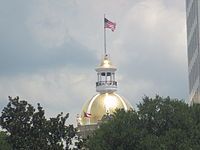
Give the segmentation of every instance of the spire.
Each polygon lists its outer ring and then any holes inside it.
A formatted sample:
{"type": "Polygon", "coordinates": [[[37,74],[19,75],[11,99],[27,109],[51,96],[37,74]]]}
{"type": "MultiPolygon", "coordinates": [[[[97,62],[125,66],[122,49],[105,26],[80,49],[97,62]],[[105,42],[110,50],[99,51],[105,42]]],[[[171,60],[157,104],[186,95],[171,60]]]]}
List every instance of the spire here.
{"type": "Polygon", "coordinates": [[[96,91],[102,93],[108,93],[106,92],[110,93],[115,92],[117,89],[117,81],[115,79],[115,72],[117,69],[117,68],[113,66],[109,57],[106,53],[105,55],[101,62],[100,66],[95,69],[97,73],[97,74],[96,91]]]}

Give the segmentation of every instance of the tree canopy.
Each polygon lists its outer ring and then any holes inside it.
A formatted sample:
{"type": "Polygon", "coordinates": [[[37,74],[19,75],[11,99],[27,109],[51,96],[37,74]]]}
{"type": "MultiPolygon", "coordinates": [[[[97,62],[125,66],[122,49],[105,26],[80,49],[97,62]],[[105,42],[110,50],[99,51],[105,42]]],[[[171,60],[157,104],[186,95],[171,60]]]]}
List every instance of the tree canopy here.
{"type": "Polygon", "coordinates": [[[11,150],[11,146],[8,142],[8,134],[7,136],[6,132],[2,131],[0,131],[0,150],[11,150]]]}
{"type": "Polygon", "coordinates": [[[185,102],[175,99],[170,99],[169,97],[163,98],[159,96],[154,97],[156,98],[143,97],[143,102],[138,105],[137,112],[136,110],[126,112],[123,110],[117,110],[112,120],[104,123],[89,138],[86,143],[86,147],[90,149],[103,150],[123,150],[128,149],[135,150],[158,150],[169,150],[174,149],[179,150],[200,149],[200,104],[194,104],[193,106],[189,106],[185,102]]]}
{"type": "Polygon", "coordinates": [[[65,125],[66,120],[70,114],[63,115],[63,113],[59,114],[55,117],[48,119],[45,116],[45,112],[38,102],[37,110],[30,104],[24,100],[19,100],[19,97],[13,98],[9,97],[9,102],[7,106],[3,108],[2,114],[0,118],[0,124],[2,128],[6,130],[9,136],[7,137],[10,144],[13,150],[40,150],[38,149],[47,150],[59,150],[64,148],[68,149],[72,139],[75,135],[75,130],[73,125],[65,125]]]}

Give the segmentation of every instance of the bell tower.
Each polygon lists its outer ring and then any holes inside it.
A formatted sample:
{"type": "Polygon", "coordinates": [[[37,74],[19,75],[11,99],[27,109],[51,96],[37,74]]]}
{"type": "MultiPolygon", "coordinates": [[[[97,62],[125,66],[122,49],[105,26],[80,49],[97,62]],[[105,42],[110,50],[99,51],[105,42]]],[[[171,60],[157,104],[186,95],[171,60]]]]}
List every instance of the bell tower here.
{"type": "Polygon", "coordinates": [[[108,55],[106,53],[102,61],[101,62],[100,66],[95,69],[97,73],[97,74],[96,91],[100,93],[111,93],[117,91],[117,81],[115,79],[115,72],[117,69],[117,68],[113,66],[110,60],[108,55]]]}

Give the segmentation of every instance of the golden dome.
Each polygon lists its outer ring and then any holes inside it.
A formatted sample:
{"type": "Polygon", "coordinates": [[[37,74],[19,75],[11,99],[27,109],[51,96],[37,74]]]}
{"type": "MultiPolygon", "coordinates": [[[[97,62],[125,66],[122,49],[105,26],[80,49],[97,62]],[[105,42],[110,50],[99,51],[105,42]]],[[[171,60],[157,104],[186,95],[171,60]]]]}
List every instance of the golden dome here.
{"type": "Polygon", "coordinates": [[[132,109],[131,105],[128,103],[117,94],[113,92],[114,93],[102,93],[95,95],[92,99],[85,103],[81,113],[80,124],[82,125],[97,124],[102,118],[106,113],[112,114],[114,113],[116,109],[123,109],[126,111],[132,109]]]}

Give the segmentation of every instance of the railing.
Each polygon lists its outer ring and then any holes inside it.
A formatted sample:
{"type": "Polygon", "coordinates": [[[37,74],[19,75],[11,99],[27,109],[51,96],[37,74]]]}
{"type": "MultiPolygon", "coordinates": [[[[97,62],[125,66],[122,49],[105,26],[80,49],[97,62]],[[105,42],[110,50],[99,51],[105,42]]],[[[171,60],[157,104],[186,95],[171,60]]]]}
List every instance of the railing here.
{"type": "Polygon", "coordinates": [[[98,81],[100,82],[96,82],[96,86],[106,85],[110,86],[108,85],[113,86],[111,85],[117,86],[117,82],[115,81],[98,81]]]}

